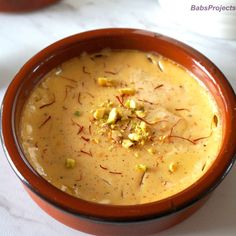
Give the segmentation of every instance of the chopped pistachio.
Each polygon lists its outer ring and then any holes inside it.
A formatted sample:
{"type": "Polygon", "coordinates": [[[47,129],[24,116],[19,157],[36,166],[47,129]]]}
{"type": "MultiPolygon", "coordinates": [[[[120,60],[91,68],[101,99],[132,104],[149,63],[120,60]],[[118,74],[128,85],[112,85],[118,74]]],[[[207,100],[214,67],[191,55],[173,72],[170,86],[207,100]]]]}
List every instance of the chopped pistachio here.
{"type": "Polygon", "coordinates": [[[119,113],[117,108],[112,108],[109,114],[109,116],[107,122],[108,124],[112,124],[116,123],[116,122],[120,117],[120,113],[119,113]]]}
{"type": "Polygon", "coordinates": [[[81,112],[80,111],[76,111],[75,110],[74,115],[79,117],[81,114],[81,112]]]}
{"type": "Polygon", "coordinates": [[[122,136],[123,137],[120,131],[116,130],[112,130],[111,133],[111,135],[112,139],[118,142],[118,141],[122,140],[122,136]]]}
{"type": "Polygon", "coordinates": [[[135,100],[131,99],[130,98],[130,102],[129,107],[132,109],[136,109],[137,108],[137,104],[135,100]]]}
{"type": "Polygon", "coordinates": [[[130,100],[128,99],[127,101],[126,99],[125,106],[129,108],[130,104],[130,100]]]}
{"type": "Polygon", "coordinates": [[[143,164],[138,164],[137,166],[136,164],[136,169],[144,172],[147,170],[147,166],[143,164]]]}
{"type": "Polygon", "coordinates": [[[150,154],[154,155],[155,153],[155,149],[151,148],[148,148],[147,150],[150,154]]]}
{"type": "Polygon", "coordinates": [[[122,146],[125,148],[129,148],[134,145],[134,143],[128,139],[124,139],[122,142],[122,146]]]}
{"type": "Polygon", "coordinates": [[[99,108],[98,110],[97,108],[93,114],[93,117],[98,120],[103,118],[105,114],[106,110],[105,108],[99,108]]]}
{"type": "Polygon", "coordinates": [[[125,102],[125,106],[131,109],[136,109],[137,108],[137,104],[135,100],[131,99],[129,99],[125,102]]]}
{"type": "Polygon", "coordinates": [[[70,169],[75,167],[75,163],[76,163],[75,159],[69,158],[67,158],[65,162],[65,164],[66,168],[70,169]]]}
{"type": "Polygon", "coordinates": [[[134,129],[135,129],[136,125],[137,127],[137,122],[136,122],[132,120],[131,123],[131,128],[134,129]]]}
{"type": "Polygon", "coordinates": [[[177,169],[177,163],[171,162],[173,163],[170,163],[169,167],[169,171],[172,173],[176,171],[177,169]]]}
{"type": "Polygon", "coordinates": [[[142,140],[144,140],[149,136],[149,132],[147,132],[147,127],[145,122],[141,121],[140,123],[136,125],[135,129],[135,133],[139,134],[140,135],[142,140]]]}
{"type": "Polygon", "coordinates": [[[147,131],[147,126],[145,122],[143,121],[141,121],[139,126],[142,131],[145,132],[147,131]]]}
{"type": "Polygon", "coordinates": [[[123,95],[134,95],[136,91],[135,90],[134,88],[123,88],[119,89],[120,94],[123,95]]]}
{"type": "Polygon", "coordinates": [[[137,142],[141,140],[142,138],[142,136],[136,133],[130,133],[128,136],[128,138],[132,141],[137,141],[137,142]]]}
{"type": "Polygon", "coordinates": [[[98,84],[101,86],[105,87],[109,87],[114,86],[114,80],[113,80],[109,78],[103,77],[99,77],[97,80],[98,84]]]}
{"type": "Polygon", "coordinates": [[[138,117],[143,118],[147,115],[145,111],[140,110],[136,110],[138,111],[135,111],[135,113],[138,117]]]}

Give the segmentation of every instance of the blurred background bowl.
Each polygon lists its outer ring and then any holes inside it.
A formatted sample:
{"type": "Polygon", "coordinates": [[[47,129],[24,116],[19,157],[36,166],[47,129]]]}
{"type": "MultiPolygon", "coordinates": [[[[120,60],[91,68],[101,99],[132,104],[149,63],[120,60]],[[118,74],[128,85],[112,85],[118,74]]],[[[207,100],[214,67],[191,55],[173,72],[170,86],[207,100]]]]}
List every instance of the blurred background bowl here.
{"type": "Polygon", "coordinates": [[[27,12],[37,10],[44,7],[48,6],[57,2],[61,0],[0,0],[0,11],[5,12],[27,12]]]}

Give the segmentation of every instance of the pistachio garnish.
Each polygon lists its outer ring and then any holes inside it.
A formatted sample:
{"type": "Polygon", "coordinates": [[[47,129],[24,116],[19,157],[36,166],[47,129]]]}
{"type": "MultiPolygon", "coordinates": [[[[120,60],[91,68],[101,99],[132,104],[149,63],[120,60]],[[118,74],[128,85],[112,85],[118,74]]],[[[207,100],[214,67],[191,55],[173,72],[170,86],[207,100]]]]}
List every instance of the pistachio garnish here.
{"type": "Polygon", "coordinates": [[[122,142],[122,146],[125,148],[129,148],[134,145],[134,143],[128,139],[124,139],[122,142]]]}
{"type": "Polygon", "coordinates": [[[140,128],[143,132],[147,132],[147,126],[145,122],[143,121],[141,121],[139,126],[140,128]]]}
{"type": "Polygon", "coordinates": [[[136,169],[141,171],[144,172],[147,170],[147,166],[143,164],[138,164],[137,166],[136,164],[136,169]]]}
{"type": "Polygon", "coordinates": [[[125,104],[126,107],[132,109],[136,109],[137,108],[137,104],[135,100],[133,99],[128,99],[125,104]]]}
{"type": "Polygon", "coordinates": [[[67,158],[65,162],[65,167],[69,169],[74,168],[76,163],[75,159],[69,158],[67,158]]]}
{"type": "Polygon", "coordinates": [[[108,124],[112,124],[116,123],[117,120],[121,117],[119,111],[118,113],[118,109],[116,108],[112,108],[109,114],[107,122],[108,124]]]}
{"type": "Polygon", "coordinates": [[[142,136],[136,133],[130,133],[128,136],[128,138],[132,141],[136,141],[137,142],[141,140],[142,138],[142,136]]]}
{"type": "Polygon", "coordinates": [[[118,90],[121,95],[134,95],[136,92],[134,88],[122,88],[118,90]]]}
{"type": "Polygon", "coordinates": [[[81,112],[79,111],[75,111],[74,114],[75,116],[79,117],[81,114],[81,112]]]}
{"type": "Polygon", "coordinates": [[[115,85],[114,80],[113,80],[109,78],[103,77],[99,77],[98,79],[97,77],[97,82],[100,86],[107,87],[111,87],[115,85]]]}
{"type": "Polygon", "coordinates": [[[97,120],[102,119],[104,117],[106,110],[105,108],[98,108],[98,110],[97,108],[93,114],[93,117],[97,120]]]}
{"type": "MultiPolygon", "coordinates": [[[[124,97],[118,98],[118,104],[108,100],[102,103],[99,108],[94,111],[93,115],[95,119],[94,124],[96,124],[99,128],[97,132],[102,135],[107,134],[107,135],[112,143],[120,143],[124,148],[129,148],[135,145],[144,145],[148,141],[151,136],[147,125],[151,124],[143,119],[146,115],[146,112],[143,105],[133,99],[128,99],[124,100],[124,97]]],[[[134,92],[134,90],[129,88],[123,88],[118,91],[124,94],[130,94],[134,92]]]]}
{"type": "Polygon", "coordinates": [[[135,110],[135,113],[138,117],[143,118],[145,118],[147,114],[146,112],[141,110],[137,110],[136,112],[135,110]]]}
{"type": "Polygon", "coordinates": [[[111,135],[112,139],[116,141],[117,142],[121,141],[123,136],[120,131],[116,130],[112,130],[111,133],[111,135]]]}

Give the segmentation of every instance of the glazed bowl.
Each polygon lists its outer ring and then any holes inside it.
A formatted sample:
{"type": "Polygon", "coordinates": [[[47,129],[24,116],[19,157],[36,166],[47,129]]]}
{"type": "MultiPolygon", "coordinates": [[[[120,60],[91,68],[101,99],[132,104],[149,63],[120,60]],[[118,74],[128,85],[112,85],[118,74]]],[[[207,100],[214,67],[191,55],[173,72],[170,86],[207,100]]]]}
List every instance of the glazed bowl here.
{"type": "Polygon", "coordinates": [[[61,0],[0,0],[0,11],[5,12],[27,12],[37,10],[55,3],[61,0]]]}
{"type": "Polygon", "coordinates": [[[151,32],[135,29],[117,29],[96,30],[77,34],[61,40],[49,46],[30,59],[17,74],[7,89],[3,102],[1,111],[2,125],[1,136],[4,150],[10,164],[26,190],[35,202],[50,215],[59,221],[71,227],[84,232],[97,235],[145,235],[152,234],[176,224],[191,215],[203,204],[229,171],[233,164],[236,152],[235,142],[236,138],[236,100],[234,92],[227,80],[217,67],[199,52],[184,44],[168,37],[151,32]],[[158,53],[178,63],[186,68],[200,80],[209,90],[216,100],[222,117],[223,136],[221,149],[214,163],[202,177],[192,185],[183,191],[160,201],[145,204],[126,206],[104,205],[79,199],[69,195],[53,186],[39,175],[29,164],[22,151],[19,141],[19,122],[22,108],[31,91],[44,75],[63,62],[79,55],[83,52],[97,52],[104,48],[121,49],[134,49],[158,53]]]}

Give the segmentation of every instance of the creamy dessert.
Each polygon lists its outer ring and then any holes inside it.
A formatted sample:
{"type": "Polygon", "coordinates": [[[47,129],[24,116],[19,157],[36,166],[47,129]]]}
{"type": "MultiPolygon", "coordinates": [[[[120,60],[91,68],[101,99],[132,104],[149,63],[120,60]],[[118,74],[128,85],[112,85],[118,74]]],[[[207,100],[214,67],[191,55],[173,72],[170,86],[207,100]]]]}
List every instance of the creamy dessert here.
{"type": "Polygon", "coordinates": [[[221,145],[222,133],[221,118],[215,101],[207,89],[190,73],[184,68],[163,56],[150,53],[132,50],[113,50],[105,49],[98,53],[92,54],[84,53],[80,56],[65,62],[46,75],[30,94],[22,112],[20,124],[20,136],[22,148],[29,162],[42,177],[58,188],[78,198],[104,204],[129,205],[147,203],[163,199],[173,195],[185,189],[196,182],[211,166],[218,154],[221,145]]]}

